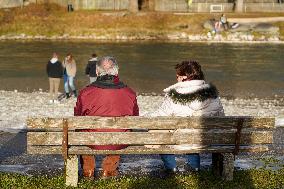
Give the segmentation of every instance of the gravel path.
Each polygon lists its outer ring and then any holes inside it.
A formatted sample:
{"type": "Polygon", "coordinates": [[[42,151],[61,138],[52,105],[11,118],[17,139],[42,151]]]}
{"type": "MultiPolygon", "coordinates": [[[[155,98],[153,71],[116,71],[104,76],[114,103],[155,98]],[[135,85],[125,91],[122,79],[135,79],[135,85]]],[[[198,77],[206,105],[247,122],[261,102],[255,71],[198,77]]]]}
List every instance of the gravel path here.
{"type": "MultiPolygon", "coordinates": [[[[73,109],[76,99],[64,100],[59,104],[48,104],[48,94],[40,92],[30,93],[24,93],[0,91],[0,172],[14,172],[31,175],[46,174],[51,175],[63,173],[63,160],[61,155],[30,155],[26,154],[26,133],[20,131],[26,127],[25,121],[28,116],[49,116],[53,117],[70,116],[73,114],[73,109]]],[[[277,128],[274,134],[274,144],[269,152],[261,154],[241,154],[237,156],[235,163],[235,167],[239,169],[259,168],[263,167],[276,170],[284,166],[284,159],[284,102],[284,98],[275,97],[275,99],[221,99],[225,110],[226,115],[268,116],[277,117],[276,124],[277,128]],[[275,159],[274,163],[267,163],[261,159],[266,157],[271,157],[275,159]]],[[[120,171],[124,174],[132,174],[149,173],[158,170],[162,167],[162,163],[158,155],[124,155],[120,165],[120,171]]],[[[138,101],[141,115],[142,115],[157,108],[162,101],[163,97],[159,96],[138,96],[138,101]]],[[[202,159],[201,164],[203,169],[207,169],[211,165],[210,154],[202,154],[202,159]]],[[[184,156],[178,156],[177,160],[180,169],[183,170],[184,160],[184,156]]],[[[103,156],[99,156],[97,165],[99,165],[102,157],[103,156]]]]}

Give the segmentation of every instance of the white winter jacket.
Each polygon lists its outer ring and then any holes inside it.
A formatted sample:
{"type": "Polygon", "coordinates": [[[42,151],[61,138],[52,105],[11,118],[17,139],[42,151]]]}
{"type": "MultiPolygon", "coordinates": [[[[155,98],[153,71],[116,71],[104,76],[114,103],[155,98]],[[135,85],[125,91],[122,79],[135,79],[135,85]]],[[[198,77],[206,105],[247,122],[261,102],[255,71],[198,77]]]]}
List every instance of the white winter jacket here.
{"type": "MultiPolygon", "coordinates": [[[[211,84],[206,84],[204,80],[192,80],[190,81],[180,82],[173,85],[165,89],[164,90],[165,94],[165,99],[159,109],[152,113],[147,114],[147,116],[155,117],[158,116],[179,116],[183,117],[192,116],[224,116],[224,111],[219,97],[218,92],[215,86],[211,84]]],[[[192,148],[192,145],[174,145],[173,148],[180,149],[185,149],[192,148]]],[[[175,131],[170,130],[167,132],[193,132],[193,129],[179,129],[175,131]]],[[[152,130],[151,132],[160,132],[157,130],[152,130]]],[[[149,147],[159,147],[157,146],[146,146],[149,147]]]]}
{"type": "Polygon", "coordinates": [[[173,85],[163,90],[166,93],[164,101],[158,110],[147,115],[151,116],[180,116],[184,117],[189,116],[220,116],[224,115],[224,111],[219,98],[217,89],[212,84],[206,84],[204,80],[192,80],[190,81],[180,82],[173,85]]]}

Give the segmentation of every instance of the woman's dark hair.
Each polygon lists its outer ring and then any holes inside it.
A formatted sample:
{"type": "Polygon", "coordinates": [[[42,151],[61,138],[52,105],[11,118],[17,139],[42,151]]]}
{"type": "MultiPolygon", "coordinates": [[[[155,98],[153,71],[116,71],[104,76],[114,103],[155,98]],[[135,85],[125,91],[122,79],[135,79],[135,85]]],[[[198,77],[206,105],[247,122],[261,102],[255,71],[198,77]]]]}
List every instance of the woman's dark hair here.
{"type": "Polygon", "coordinates": [[[201,67],[197,61],[193,60],[186,60],[188,61],[183,61],[175,66],[176,72],[177,75],[182,76],[188,76],[186,77],[188,78],[183,81],[194,80],[204,80],[204,75],[201,69],[201,67]]]}
{"type": "Polygon", "coordinates": [[[73,60],[73,55],[70,53],[68,53],[66,57],[70,56],[70,59],[67,61],[70,62],[73,60]]]}

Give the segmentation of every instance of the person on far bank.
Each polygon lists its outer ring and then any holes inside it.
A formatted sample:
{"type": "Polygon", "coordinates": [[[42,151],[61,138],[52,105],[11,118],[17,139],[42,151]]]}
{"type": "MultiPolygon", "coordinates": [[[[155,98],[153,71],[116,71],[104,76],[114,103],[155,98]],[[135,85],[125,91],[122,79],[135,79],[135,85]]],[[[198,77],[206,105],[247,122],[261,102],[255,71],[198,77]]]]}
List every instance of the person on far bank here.
{"type": "Polygon", "coordinates": [[[98,60],[97,54],[95,53],[93,53],[92,56],[93,57],[89,60],[85,70],[85,74],[89,77],[90,81],[90,83],[94,83],[92,82],[96,81],[97,78],[96,67],[98,60]]]}
{"type": "Polygon", "coordinates": [[[49,86],[50,98],[49,102],[52,103],[59,103],[58,98],[58,91],[60,83],[60,81],[63,75],[63,71],[62,64],[58,59],[58,57],[57,53],[53,53],[52,57],[47,64],[46,69],[47,74],[49,79],[49,86]]]}
{"type": "Polygon", "coordinates": [[[222,25],[224,29],[224,30],[228,30],[229,26],[227,21],[227,17],[224,15],[226,14],[222,14],[220,18],[220,22],[222,25]]]}
{"type": "MultiPolygon", "coordinates": [[[[212,84],[207,84],[204,79],[205,79],[204,75],[198,62],[193,60],[189,60],[187,61],[183,61],[175,66],[177,83],[163,90],[166,94],[163,102],[159,109],[151,113],[145,115],[148,116],[179,116],[183,117],[192,116],[224,116],[224,111],[219,97],[217,88],[212,84]]],[[[160,155],[165,167],[165,171],[168,176],[177,172],[177,167],[174,153],[165,155],[160,155]]],[[[192,171],[198,171],[200,168],[200,157],[198,153],[192,154],[186,154],[186,170],[192,171]]],[[[186,144],[184,145],[174,145],[168,146],[174,149],[182,149],[184,150],[198,147],[193,145],[186,144]]],[[[191,129],[178,129],[176,130],[169,130],[169,132],[191,132],[191,129]]],[[[156,146],[145,146],[147,147],[153,148],[156,146]]],[[[160,131],[152,130],[152,132],[158,132],[160,131]]]]}
{"type": "Polygon", "coordinates": [[[76,63],[72,55],[72,54],[68,53],[62,64],[64,68],[64,88],[66,95],[66,97],[67,99],[71,97],[70,90],[69,92],[69,87],[70,87],[75,97],[77,97],[77,92],[75,86],[74,81],[76,74],[76,63]]]}

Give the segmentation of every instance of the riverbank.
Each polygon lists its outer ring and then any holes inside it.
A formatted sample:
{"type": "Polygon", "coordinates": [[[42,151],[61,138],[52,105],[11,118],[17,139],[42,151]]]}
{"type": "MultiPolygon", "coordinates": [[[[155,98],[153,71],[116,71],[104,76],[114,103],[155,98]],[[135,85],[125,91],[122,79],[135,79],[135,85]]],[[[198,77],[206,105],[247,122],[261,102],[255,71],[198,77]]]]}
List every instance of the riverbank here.
{"type": "MultiPolygon", "coordinates": [[[[69,39],[78,40],[120,40],[128,41],[133,40],[169,40],[173,41],[220,42],[255,42],[279,42],[284,40],[284,21],[274,22],[273,26],[279,28],[277,32],[262,32],[249,30],[240,32],[223,32],[216,35],[208,35],[209,30],[204,28],[203,25],[208,19],[219,19],[220,14],[197,14],[191,13],[183,14],[179,14],[160,12],[142,12],[135,14],[127,12],[104,12],[88,10],[69,13],[64,8],[54,4],[36,5],[32,4],[26,7],[0,10],[0,40],[65,40],[69,39]]],[[[274,17],[283,17],[284,13],[246,13],[242,14],[228,13],[227,17],[231,19],[245,18],[274,17]]]]}
{"type": "MultiPolygon", "coordinates": [[[[64,99],[58,104],[49,104],[49,93],[38,91],[30,93],[13,91],[0,91],[0,102],[1,106],[0,111],[0,131],[16,132],[27,127],[25,122],[28,117],[34,116],[43,117],[52,117],[73,116],[74,107],[76,102],[76,98],[64,99]]],[[[276,117],[276,126],[284,126],[284,97],[275,97],[275,99],[263,99],[259,98],[247,99],[239,99],[241,98],[232,99],[220,98],[224,107],[225,113],[228,116],[267,116],[276,117]]],[[[140,108],[140,115],[143,115],[154,110],[159,107],[163,100],[163,96],[138,95],[138,104],[140,108]]],[[[279,139],[281,142],[281,137],[279,139]]]]}
{"type": "Polygon", "coordinates": [[[71,40],[76,41],[76,40],[80,41],[84,40],[91,41],[107,42],[111,42],[118,41],[116,42],[133,41],[162,41],[181,42],[214,43],[268,43],[283,44],[284,42],[283,40],[280,40],[279,36],[271,36],[267,37],[263,35],[257,38],[252,34],[244,34],[242,33],[234,34],[224,37],[223,35],[219,34],[209,37],[206,35],[192,35],[184,33],[172,33],[174,34],[158,35],[160,34],[154,35],[156,34],[150,35],[142,35],[138,36],[134,35],[133,36],[119,35],[114,36],[108,35],[101,35],[79,36],[71,36],[67,35],[57,36],[53,36],[47,37],[49,36],[40,35],[30,36],[25,34],[15,35],[4,35],[0,36],[0,40],[29,40],[27,41],[36,40],[36,41],[43,40],[71,40]]]}

